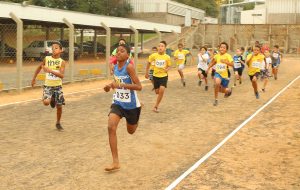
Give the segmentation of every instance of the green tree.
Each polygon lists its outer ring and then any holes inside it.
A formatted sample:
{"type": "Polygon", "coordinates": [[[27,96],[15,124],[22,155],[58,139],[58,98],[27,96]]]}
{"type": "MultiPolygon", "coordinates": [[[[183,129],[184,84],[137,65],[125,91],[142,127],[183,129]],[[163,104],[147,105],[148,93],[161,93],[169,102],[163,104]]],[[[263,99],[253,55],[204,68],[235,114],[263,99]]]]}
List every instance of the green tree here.
{"type": "MultiPolygon", "coordinates": [[[[132,8],[130,4],[123,0],[30,0],[30,4],[34,5],[53,8],[76,11],[81,12],[85,12],[95,14],[104,15],[108,15],[121,17],[125,17],[132,13],[132,8]]],[[[19,3],[23,2],[23,0],[4,0],[10,2],[19,3]]]]}

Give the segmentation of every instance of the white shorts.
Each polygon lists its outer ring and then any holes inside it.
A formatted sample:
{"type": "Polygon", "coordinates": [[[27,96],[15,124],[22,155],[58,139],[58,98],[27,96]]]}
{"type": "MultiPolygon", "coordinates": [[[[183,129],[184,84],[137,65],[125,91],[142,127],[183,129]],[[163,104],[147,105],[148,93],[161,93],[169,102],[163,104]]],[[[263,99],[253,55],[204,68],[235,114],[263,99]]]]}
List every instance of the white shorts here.
{"type": "Polygon", "coordinates": [[[185,66],[183,65],[185,64],[181,64],[179,65],[178,66],[178,70],[183,70],[185,66]]]}

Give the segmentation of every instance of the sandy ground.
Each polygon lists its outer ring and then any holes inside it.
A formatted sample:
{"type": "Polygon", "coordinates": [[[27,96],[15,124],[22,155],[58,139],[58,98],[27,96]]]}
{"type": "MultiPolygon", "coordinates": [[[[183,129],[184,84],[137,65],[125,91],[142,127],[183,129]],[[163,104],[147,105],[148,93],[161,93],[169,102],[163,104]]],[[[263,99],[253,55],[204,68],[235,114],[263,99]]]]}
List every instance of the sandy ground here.
{"type": "MultiPolygon", "coordinates": [[[[218,107],[212,107],[213,100],[212,81],[208,92],[204,92],[204,87],[197,87],[196,68],[188,68],[184,71],[190,73],[186,75],[187,87],[182,87],[175,70],[170,73],[170,80],[159,114],[151,112],[155,97],[148,82],[143,83],[144,87],[139,96],[145,105],[142,111],[139,127],[134,135],[127,134],[123,120],[120,125],[118,132],[118,141],[121,170],[113,173],[104,172],[104,167],[111,162],[111,155],[108,143],[107,126],[107,115],[111,101],[112,93],[104,93],[101,89],[107,81],[97,81],[64,85],[67,103],[64,109],[62,122],[65,132],[59,132],[55,130],[55,111],[37,101],[0,107],[0,164],[0,189],[164,189],[173,181],[216,145],[233,130],[293,79],[300,74],[300,67],[299,58],[287,59],[280,69],[279,80],[271,79],[266,93],[261,93],[261,99],[256,100],[248,77],[244,74],[244,83],[234,89],[233,95],[229,99],[220,98],[218,107]],[[96,88],[96,90],[66,95],[71,92],[96,88]]],[[[299,114],[299,81],[250,123],[196,171],[179,185],[177,189],[299,189],[300,185],[299,158],[299,122],[296,118],[299,114]]],[[[18,94],[10,93],[1,95],[0,104],[35,98],[39,99],[41,95],[41,89],[34,89],[18,94]]]]}

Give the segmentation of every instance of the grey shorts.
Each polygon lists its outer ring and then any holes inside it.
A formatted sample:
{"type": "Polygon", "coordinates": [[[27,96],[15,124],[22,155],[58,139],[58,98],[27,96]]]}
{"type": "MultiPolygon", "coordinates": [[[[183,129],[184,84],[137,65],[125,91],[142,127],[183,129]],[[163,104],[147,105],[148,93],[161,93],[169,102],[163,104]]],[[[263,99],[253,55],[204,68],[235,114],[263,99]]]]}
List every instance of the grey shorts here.
{"type": "Polygon", "coordinates": [[[57,105],[63,105],[65,104],[65,100],[63,95],[62,88],[61,86],[56,86],[52,87],[48,86],[44,86],[43,91],[43,95],[42,99],[44,100],[47,99],[51,99],[52,97],[52,95],[55,99],[57,105]]]}

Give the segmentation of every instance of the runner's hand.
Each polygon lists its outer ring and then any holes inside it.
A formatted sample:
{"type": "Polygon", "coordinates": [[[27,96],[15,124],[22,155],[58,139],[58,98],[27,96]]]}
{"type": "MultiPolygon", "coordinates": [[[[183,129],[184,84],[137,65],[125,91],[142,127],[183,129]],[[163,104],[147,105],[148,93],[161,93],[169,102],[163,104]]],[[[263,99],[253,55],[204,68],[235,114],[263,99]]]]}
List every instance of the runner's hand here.
{"type": "Polygon", "coordinates": [[[104,88],[104,90],[105,92],[109,92],[111,87],[110,85],[106,85],[104,88]]]}
{"type": "Polygon", "coordinates": [[[145,77],[147,79],[149,79],[149,74],[150,73],[146,72],[145,77]]]}

